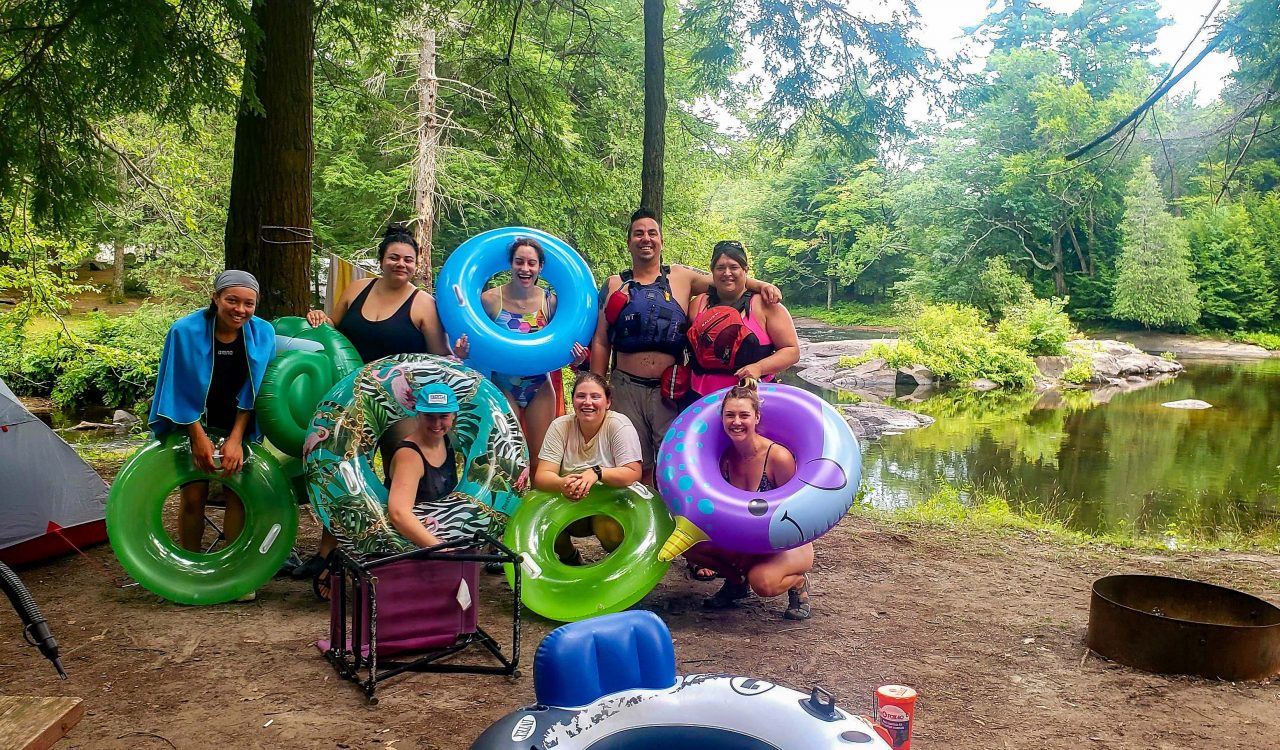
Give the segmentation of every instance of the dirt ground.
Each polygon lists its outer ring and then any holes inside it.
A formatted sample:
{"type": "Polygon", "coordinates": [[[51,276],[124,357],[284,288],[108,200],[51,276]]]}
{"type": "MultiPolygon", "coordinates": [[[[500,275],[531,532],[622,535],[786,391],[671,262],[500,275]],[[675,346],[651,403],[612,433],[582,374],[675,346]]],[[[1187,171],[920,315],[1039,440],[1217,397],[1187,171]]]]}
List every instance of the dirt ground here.
{"type": "MultiPolygon", "coordinates": [[[[1280,601],[1280,555],[1144,553],[1062,546],[1033,535],[894,526],[852,517],[818,543],[813,620],[803,624],[780,619],[784,600],[751,601],[736,611],[708,612],[699,605],[715,584],[691,582],[676,568],[640,605],[658,613],[672,628],[680,673],[724,671],[764,677],[803,690],[817,683],[835,692],[842,706],[867,713],[875,686],[901,682],[919,689],[915,748],[1143,748],[1275,747],[1280,733],[1280,686],[1149,675],[1108,662],[1084,649],[1090,583],[1097,577],[1123,571],[1189,576],[1238,588],[1280,601]]],[[[86,717],[57,747],[62,748],[357,748],[465,748],[493,719],[533,700],[532,657],[538,642],[555,624],[526,616],[522,678],[415,674],[396,678],[379,691],[380,703],[370,707],[352,686],[341,681],[311,644],[327,632],[327,612],[303,583],[275,579],[250,603],[197,608],[172,605],[136,587],[120,588],[110,580],[122,573],[106,546],[21,573],[60,639],[70,680],[62,684],[35,650],[22,645],[14,618],[0,618],[0,671],[4,694],[75,695],[87,701],[86,717]]],[[[504,582],[485,576],[481,596],[482,624],[499,633],[510,609],[504,582]]]]}

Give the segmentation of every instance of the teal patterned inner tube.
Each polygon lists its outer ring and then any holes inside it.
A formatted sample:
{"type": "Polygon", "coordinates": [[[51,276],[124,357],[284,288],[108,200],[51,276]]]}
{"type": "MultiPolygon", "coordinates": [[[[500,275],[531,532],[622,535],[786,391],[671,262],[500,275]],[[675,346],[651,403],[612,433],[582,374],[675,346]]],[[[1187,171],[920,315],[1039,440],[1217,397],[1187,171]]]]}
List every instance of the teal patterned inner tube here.
{"type": "Polygon", "coordinates": [[[414,416],[413,407],[417,391],[428,383],[445,383],[456,393],[460,406],[450,438],[459,472],[458,486],[441,502],[441,511],[432,515],[434,534],[446,542],[469,538],[479,531],[500,539],[506,522],[521,500],[513,485],[528,468],[528,451],[517,418],[502,393],[478,372],[453,360],[426,354],[400,354],[372,362],[338,382],[321,401],[304,442],[303,457],[312,512],[346,549],[361,555],[392,554],[413,550],[417,546],[397,532],[387,516],[387,490],[370,465],[381,435],[396,421],[414,416]]]}

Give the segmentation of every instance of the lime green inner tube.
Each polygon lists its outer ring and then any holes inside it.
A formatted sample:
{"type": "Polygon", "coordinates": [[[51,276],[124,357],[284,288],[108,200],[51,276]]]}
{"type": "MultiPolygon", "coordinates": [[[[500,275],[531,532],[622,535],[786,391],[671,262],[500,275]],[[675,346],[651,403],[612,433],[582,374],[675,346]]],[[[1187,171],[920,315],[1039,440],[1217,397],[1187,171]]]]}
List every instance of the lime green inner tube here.
{"type": "MultiPolygon", "coordinates": [[[[537,491],[527,493],[506,527],[505,545],[527,557],[522,578],[522,602],[531,610],[549,619],[567,622],[624,610],[638,602],[661,581],[669,565],[656,559],[662,544],[675,526],[663,502],[646,487],[637,485],[619,489],[597,485],[579,502],[570,502],[560,495],[537,491]],[[580,566],[568,566],[560,562],[554,552],[554,540],[574,521],[595,515],[610,516],[622,526],[624,537],[620,546],[598,563],[580,566]]],[[[514,585],[513,566],[506,565],[508,580],[514,585]]]]}
{"type": "Polygon", "coordinates": [[[226,602],[255,590],[272,578],[285,562],[296,538],[298,515],[289,479],[271,454],[260,446],[246,445],[246,463],[239,473],[226,477],[209,475],[194,467],[186,434],[174,431],[159,441],[151,441],[131,457],[112,484],[106,510],[106,525],[112,549],[125,571],[147,590],[181,604],[205,605],[226,602]],[[209,555],[182,549],[164,528],[162,513],[167,495],[185,483],[216,478],[242,499],[245,507],[245,528],[238,538],[209,555]]]}

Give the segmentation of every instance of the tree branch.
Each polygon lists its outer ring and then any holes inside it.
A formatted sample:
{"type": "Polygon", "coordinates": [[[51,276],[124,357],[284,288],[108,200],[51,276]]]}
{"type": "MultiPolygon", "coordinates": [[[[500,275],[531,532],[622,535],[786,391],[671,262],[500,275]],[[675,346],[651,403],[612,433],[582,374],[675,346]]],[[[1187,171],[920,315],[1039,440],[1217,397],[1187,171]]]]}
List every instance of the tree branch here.
{"type": "Polygon", "coordinates": [[[1133,111],[1105,133],[1086,144],[1065,155],[1066,160],[1071,161],[1085,154],[1098,145],[1108,140],[1135,121],[1187,75],[1192,70],[1226,37],[1225,24],[1223,29],[1208,42],[1203,50],[1179,73],[1169,78],[1159,86],[1139,105],[1133,111]]]}

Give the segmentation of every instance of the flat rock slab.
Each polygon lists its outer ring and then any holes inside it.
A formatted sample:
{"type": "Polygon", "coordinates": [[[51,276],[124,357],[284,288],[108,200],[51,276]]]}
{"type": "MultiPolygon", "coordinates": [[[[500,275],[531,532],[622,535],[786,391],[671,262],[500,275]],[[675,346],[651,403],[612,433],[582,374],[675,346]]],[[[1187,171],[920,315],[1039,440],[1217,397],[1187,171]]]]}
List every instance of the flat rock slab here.
{"type": "Polygon", "coordinates": [[[1160,352],[1169,351],[1180,357],[1224,359],[1257,359],[1280,356],[1280,352],[1272,352],[1260,346],[1238,342],[1207,339],[1192,336],[1151,332],[1126,332],[1114,334],[1124,340],[1147,352],[1160,352]]]}
{"type": "Polygon", "coordinates": [[[1196,410],[1212,408],[1213,405],[1201,400],[1191,399],[1182,400],[1167,402],[1160,404],[1164,407],[1176,409],[1185,409],[1196,410]]]}
{"type": "Polygon", "coordinates": [[[16,750],[47,750],[79,722],[84,712],[84,704],[80,698],[60,697],[0,696],[0,748],[16,750]]]}
{"type": "Polygon", "coordinates": [[[842,404],[837,407],[849,423],[855,434],[862,441],[874,441],[886,435],[899,434],[907,430],[925,427],[934,423],[935,419],[929,416],[906,410],[878,404],[861,403],[852,405],[842,404]]]}

